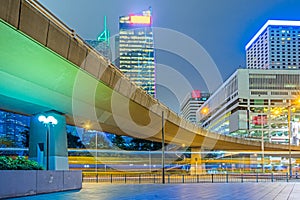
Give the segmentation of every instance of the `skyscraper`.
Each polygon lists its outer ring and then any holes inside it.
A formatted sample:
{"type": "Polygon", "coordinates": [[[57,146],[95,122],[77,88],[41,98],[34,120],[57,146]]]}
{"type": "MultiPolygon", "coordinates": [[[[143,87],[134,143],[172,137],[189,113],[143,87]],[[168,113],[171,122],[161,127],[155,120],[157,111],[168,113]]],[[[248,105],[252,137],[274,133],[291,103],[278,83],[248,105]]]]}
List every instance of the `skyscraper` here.
{"type": "Polygon", "coordinates": [[[245,47],[246,51],[247,68],[254,69],[300,69],[300,21],[271,20],[268,20],[265,25],[261,28],[245,47]]]}
{"type": "Polygon", "coordinates": [[[119,19],[119,35],[116,39],[116,43],[118,46],[118,51],[119,57],[118,62],[120,70],[127,75],[130,79],[132,81],[145,90],[149,95],[155,96],[156,92],[155,85],[155,69],[154,48],[153,37],[151,7],[150,9],[137,14],[131,14],[127,16],[121,16],[119,19]]]}
{"type": "Polygon", "coordinates": [[[210,94],[208,93],[200,92],[200,90],[193,90],[192,92],[188,93],[184,100],[183,101],[180,106],[180,112],[183,118],[186,119],[191,122],[196,123],[196,113],[197,111],[204,102],[209,98],[210,94]]]}
{"type": "Polygon", "coordinates": [[[87,43],[99,52],[106,58],[111,61],[112,59],[112,54],[110,46],[110,33],[108,29],[107,30],[106,15],[104,18],[104,29],[102,33],[97,37],[97,40],[86,40],[87,43]]]}

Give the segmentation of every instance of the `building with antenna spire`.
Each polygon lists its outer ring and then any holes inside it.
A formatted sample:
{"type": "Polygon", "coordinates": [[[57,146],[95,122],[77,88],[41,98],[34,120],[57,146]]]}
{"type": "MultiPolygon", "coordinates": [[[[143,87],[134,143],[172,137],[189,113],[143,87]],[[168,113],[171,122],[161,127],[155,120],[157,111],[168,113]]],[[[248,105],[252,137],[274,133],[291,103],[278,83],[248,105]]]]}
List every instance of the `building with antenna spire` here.
{"type": "Polygon", "coordinates": [[[97,40],[86,40],[87,43],[99,52],[106,58],[111,61],[112,59],[112,55],[110,45],[110,33],[107,27],[107,23],[106,16],[104,16],[104,29],[99,35],[97,38],[97,40]]]}
{"type": "Polygon", "coordinates": [[[155,84],[155,59],[152,25],[152,12],[150,7],[149,9],[141,12],[142,13],[131,14],[127,16],[123,16],[119,17],[119,36],[115,37],[116,51],[116,56],[119,56],[116,61],[116,65],[120,68],[120,70],[124,73],[134,82],[139,86],[144,89],[147,93],[155,97],[156,93],[155,84]]]}
{"type": "Polygon", "coordinates": [[[107,30],[107,25],[106,16],[104,16],[104,31],[99,35],[97,39],[99,42],[103,42],[104,43],[108,46],[110,45],[110,33],[108,29],[107,30]]]}

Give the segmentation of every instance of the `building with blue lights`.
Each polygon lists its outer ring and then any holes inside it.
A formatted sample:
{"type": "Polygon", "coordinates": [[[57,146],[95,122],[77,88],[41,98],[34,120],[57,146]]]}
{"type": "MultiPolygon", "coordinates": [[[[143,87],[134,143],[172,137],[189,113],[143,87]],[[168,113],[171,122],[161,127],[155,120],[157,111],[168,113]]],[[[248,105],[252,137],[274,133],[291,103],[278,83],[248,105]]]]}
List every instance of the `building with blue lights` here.
{"type": "Polygon", "coordinates": [[[119,57],[115,60],[117,60],[116,64],[120,69],[124,73],[137,85],[144,89],[147,93],[153,96],[156,96],[155,80],[155,58],[152,25],[152,16],[151,9],[150,9],[137,14],[133,14],[126,16],[121,16],[119,19],[119,35],[116,39],[117,48],[116,53],[119,57]]]}
{"type": "Polygon", "coordinates": [[[245,47],[246,52],[247,68],[252,69],[300,69],[300,21],[271,20],[268,20],[265,25],[261,28],[245,47]]]}
{"type": "Polygon", "coordinates": [[[29,129],[29,125],[30,121],[29,117],[21,115],[3,111],[0,110],[0,147],[3,148],[10,148],[12,147],[17,148],[21,148],[28,147],[29,129]]]}

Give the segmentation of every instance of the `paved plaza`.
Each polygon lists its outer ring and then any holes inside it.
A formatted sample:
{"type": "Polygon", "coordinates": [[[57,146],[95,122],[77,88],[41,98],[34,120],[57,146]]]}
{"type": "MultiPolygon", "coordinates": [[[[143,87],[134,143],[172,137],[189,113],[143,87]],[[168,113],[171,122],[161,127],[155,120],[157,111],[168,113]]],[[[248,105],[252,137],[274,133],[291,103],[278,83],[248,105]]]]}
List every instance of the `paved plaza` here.
{"type": "Polygon", "coordinates": [[[150,200],[154,199],[165,200],[194,199],[193,200],[203,199],[216,200],[214,199],[247,200],[285,200],[287,199],[292,200],[300,199],[300,183],[224,183],[202,184],[138,184],[102,184],[90,183],[83,185],[83,189],[79,191],[63,192],[48,194],[18,198],[14,198],[19,200],[23,199],[38,200],[72,200],[87,199],[94,200],[92,199],[103,200],[150,200]]]}

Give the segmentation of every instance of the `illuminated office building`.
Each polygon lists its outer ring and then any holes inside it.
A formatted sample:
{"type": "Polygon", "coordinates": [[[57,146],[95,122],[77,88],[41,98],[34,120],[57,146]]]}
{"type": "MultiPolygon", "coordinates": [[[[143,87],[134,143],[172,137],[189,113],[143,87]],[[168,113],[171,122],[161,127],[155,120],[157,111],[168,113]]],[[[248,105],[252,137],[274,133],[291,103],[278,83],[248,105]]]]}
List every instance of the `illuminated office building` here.
{"type": "Polygon", "coordinates": [[[209,97],[209,93],[203,92],[202,92],[199,90],[193,90],[193,91],[187,94],[180,106],[180,112],[182,117],[187,120],[193,123],[196,123],[196,113],[197,111],[200,107],[209,97]]]}
{"type": "Polygon", "coordinates": [[[156,92],[155,85],[155,68],[154,49],[153,38],[152,23],[151,8],[141,13],[124,16],[119,17],[119,35],[116,39],[116,43],[118,46],[118,50],[119,58],[117,64],[121,71],[127,75],[133,82],[145,90],[149,95],[155,96],[156,92]]]}
{"type": "MultiPolygon", "coordinates": [[[[226,80],[220,88],[212,94],[208,100],[197,110],[197,122],[207,129],[213,132],[236,137],[241,137],[249,139],[260,140],[263,132],[264,140],[277,143],[288,143],[288,107],[293,99],[299,97],[300,83],[300,70],[276,70],[238,69],[230,78],[226,80]],[[202,112],[204,110],[207,112],[202,112]]],[[[291,107],[291,135],[293,144],[298,144],[300,136],[300,107],[291,107]]]]}
{"type": "Polygon", "coordinates": [[[29,121],[30,121],[29,117],[0,110],[0,148],[15,147],[21,148],[24,147],[28,147],[29,125],[29,121]]]}
{"type": "Polygon", "coordinates": [[[300,21],[271,20],[268,20],[265,25],[261,28],[245,47],[246,51],[247,68],[252,69],[300,69],[300,21]]]}

